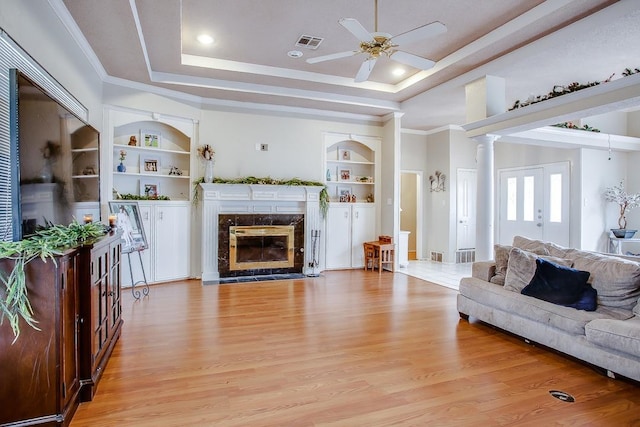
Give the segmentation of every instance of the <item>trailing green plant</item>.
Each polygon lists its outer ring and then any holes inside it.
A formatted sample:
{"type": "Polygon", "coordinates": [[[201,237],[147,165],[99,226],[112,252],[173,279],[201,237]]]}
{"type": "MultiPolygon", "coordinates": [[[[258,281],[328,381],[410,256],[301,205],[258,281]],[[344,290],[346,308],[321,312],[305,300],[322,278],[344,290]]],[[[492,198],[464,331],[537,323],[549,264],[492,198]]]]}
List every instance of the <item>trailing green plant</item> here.
{"type": "Polygon", "coordinates": [[[55,263],[55,256],[61,254],[66,250],[77,246],[87,241],[104,235],[107,230],[106,226],[100,223],[81,224],[75,220],[67,226],[49,224],[44,228],[40,228],[32,235],[26,237],[20,241],[14,242],[0,241],[0,258],[10,259],[14,261],[13,269],[8,273],[0,270],[0,280],[3,285],[0,289],[0,326],[7,318],[14,334],[14,343],[20,335],[20,318],[28,325],[37,330],[37,321],[33,316],[33,311],[29,299],[26,281],[25,269],[29,262],[39,258],[44,262],[50,260],[55,263]]]}
{"type": "MultiPolygon", "coordinates": [[[[213,183],[218,184],[240,184],[263,185],[305,186],[321,186],[324,188],[320,191],[319,198],[319,205],[323,218],[326,214],[328,209],[329,197],[325,184],[315,181],[308,181],[295,178],[285,180],[270,178],[272,177],[261,177],[261,178],[251,176],[247,177],[229,179],[214,177],[213,183]]],[[[201,178],[193,181],[193,193],[192,202],[196,205],[199,201],[198,185],[204,182],[204,178],[201,178]]]]}

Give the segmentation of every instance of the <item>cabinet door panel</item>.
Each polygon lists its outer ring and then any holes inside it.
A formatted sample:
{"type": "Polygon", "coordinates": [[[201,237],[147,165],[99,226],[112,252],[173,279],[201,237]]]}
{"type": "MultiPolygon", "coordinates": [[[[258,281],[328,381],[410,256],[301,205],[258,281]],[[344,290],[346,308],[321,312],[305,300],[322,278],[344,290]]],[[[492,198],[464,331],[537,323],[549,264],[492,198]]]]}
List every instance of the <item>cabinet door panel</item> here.
{"type": "Polygon", "coordinates": [[[364,261],[363,244],[364,242],[377,240],[377,236],[375,236],[375,208],[373,204],[369,205],[354,205],[352,213],[352,229],[351,252],[352,256],[351,260],[352,266],[357,268],[364,267],[364,261]]]}
{"type": "Polygon", "coordinates": [[[156,206],[155,231],[155,280],[160,281],[164,281],[185,278],[189,276],[190,258],[189,229],[190,219],[190,214],[189,207],[185,206],[156,206]]]}
{"type": "Polygon", "coordinates": [[[330,206],[327,213],[326,228],[326,268],[336,269],[343,268],[351,268],[351,210],[350,206],[338,205],[340,206],[330,206]]]}

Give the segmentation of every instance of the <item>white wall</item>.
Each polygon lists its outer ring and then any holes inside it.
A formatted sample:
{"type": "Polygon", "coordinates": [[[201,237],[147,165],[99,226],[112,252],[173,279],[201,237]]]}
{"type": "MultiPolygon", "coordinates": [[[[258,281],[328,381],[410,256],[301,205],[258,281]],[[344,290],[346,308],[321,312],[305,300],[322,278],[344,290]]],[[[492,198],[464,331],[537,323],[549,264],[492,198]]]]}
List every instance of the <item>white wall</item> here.
{"type": "MultiPolygon", "coordinates": [[[[402,140],[401,145],[401,170],[406,171],[422,172],[422,181],[420,184],[423,194],[422,200],[423,204],[421,208],[423,218],[422,237],[422,253],[415,253],[418,259],[427,258],[426,250],[427,234],[426,226],[428,213],[427,206],[428,179],[427,166],[427,136],[423,134],[419,134],[403,132],[401,136],[402,140]]],[[[415,248],[417,235],[410,235],[410,246],[415,248]]]]}
{"type": "Polygon", "coordinates": [[[425,197],[427,205],[425,227],[425,232],[428,236],[424,247],[428,258],[431,252],[443,252],[443,262],[452,262],[448,257],[450,250],[450,236],[449,225],[451,213],[455,207],[451,205],[450,179],[450,132],[446,130],[428,136],[428,146],[427,171],[425,175],[426,186],[425,197]],[[445,174],[447,178],[446,192],[429,192],[429,176],[435,174],[436,170],[445,174]]]}
{"type": "Polygon", "coordinates": [[[634,137],[640,137],[640,110],[628,113],[627,120],[627,135],[634,137]]]}
{"type": "Polygon", "coordinates": [[[95,70],[91,65],[52,9],[47,1],[2,0],[0,11],[0,27],[18,44],[27,52],[50,74],[89,110],[89,123],[100,131],[102,128],[102,80],[95,70]]]}
{"type": "MultiPolygon", "coordinates": [[[[603,197],[606,188],[616,185],[622,180],[626,180],[627,164],[627,155],[623,153],[613,153],[610,161],[607,151],[588,149],[581,149],[581,163],[580,186],[581,195],[579,204],[581,212],[580,218],[581,222],[581,239],[579,247],[586,250],[603,251],[608,251],[608,231],[612,228],[617,228],[618,212],[616,203],[606,202],[603,197]]],[[[576,220],[576,214],[571,220],[576,220]]]]}
{"type": "Polygon", "coordinates": [[[604,133],[619,135],[626,135],[628,126],[628,114],[624,112],[613,112],[600,115],[587,117],[581,120],[581,126],[589,126],[599,130],[604,133]]]}

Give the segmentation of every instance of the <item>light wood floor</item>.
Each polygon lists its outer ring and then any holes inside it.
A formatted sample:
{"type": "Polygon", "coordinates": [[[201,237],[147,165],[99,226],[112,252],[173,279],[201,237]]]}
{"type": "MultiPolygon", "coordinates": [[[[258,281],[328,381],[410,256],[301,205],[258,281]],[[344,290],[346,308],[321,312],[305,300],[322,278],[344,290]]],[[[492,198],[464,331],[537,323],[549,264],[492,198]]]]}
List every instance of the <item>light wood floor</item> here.
{"type": "Polygon", "coordinates": [[[640,387],[636,384],[610,379],[575,361],[479,324],[460,320],[455,305],[456,291],[401,274],[354,271],[327,272],[320,278],[240,284],[202,286],[198,280],[153,286],[149,297],[136,303],[127,291],[124,300],[125,327],[93,401],[81,404],[71,427],[96,426],[482,426],[516,425],[521,426],[640,426],[640,387]],[[551,398],[549,390],[560,390],[575,396],[575,404],[551,398]]]}

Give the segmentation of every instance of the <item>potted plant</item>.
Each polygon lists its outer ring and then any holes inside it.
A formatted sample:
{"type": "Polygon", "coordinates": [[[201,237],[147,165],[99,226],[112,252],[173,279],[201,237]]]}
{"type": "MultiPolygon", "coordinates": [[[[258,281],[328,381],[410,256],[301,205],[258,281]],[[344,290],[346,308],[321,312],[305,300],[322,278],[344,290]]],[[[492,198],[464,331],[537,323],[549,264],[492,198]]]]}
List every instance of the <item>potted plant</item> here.
{"type": "Polygon", "coordinates": [[[0,259],[9,259],[14,264],[10,270],[0,269],[0,319],[0,328],[7,319],[14,335],[14,343],[20,333],[20,323],[21,319],[28,325],[37,329],[37,320],[33,316],[33,311],[30,304],[25,273],[25,268],[28,263],[39,258],[46,262],[55,262],[55,256],[61,254],[66,249],[78,246],[90,239],[100,237],[106,233],[106,228],[103,224],[96,222],[81,224],[74,220],[69,226],[48,224],[48,227],[37,230],[34,234],[16,242],[8,241],[0,241],[0,259]]]}
{"type": "Polygon", "coordinates": [[[604,200],[617,203],[619,207],[619,217],[618,221],[619,229],[611,229],[615,237],[621,238],[631,238],[637,230],[627,230],[626,212],[636,207],[640,206],[640,193],[630,194],[626,193],[624,189],[624,183],[621,181],[619,185],[607,188],[604,194],[604,200]]]}

